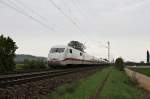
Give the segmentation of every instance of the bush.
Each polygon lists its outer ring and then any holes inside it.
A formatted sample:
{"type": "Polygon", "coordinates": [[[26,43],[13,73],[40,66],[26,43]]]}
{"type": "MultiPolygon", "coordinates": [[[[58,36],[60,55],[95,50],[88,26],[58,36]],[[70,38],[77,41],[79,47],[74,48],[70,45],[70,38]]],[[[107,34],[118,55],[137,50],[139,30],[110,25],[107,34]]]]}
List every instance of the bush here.
{"type": "Polygon", "coordinates": [[[33,70],[46,69],[47,67],[46,61],[45,63],[43,60],[24,60],[24,65],[23,69],[28,70],[33,70]]]}
{"type": "Polygon", "coordinates": [[[115,66],[120,70],[124,70],[124,62],[122,58],[117,58],[115,62],[115,66]]]}
{"type": "Polygon", "coordinates": [[[4,72],[13,71],[15,68],[15,61],[14,63],[15,52],[18,47],[17,47],[15,42],[9,37],[5,37],[2,35],[0,35],[0,72],[4,72]]]}

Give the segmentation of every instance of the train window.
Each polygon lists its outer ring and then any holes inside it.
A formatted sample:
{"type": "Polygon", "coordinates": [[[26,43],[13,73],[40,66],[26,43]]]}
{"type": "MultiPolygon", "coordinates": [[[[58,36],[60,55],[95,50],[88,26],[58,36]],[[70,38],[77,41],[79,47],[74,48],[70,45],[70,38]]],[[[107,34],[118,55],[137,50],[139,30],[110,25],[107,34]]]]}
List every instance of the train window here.
{"type": "Polygon", "coordinates": [[[57,52],[60,53],[64,52],[64,49],[66,48],[59,48],[58,47],[57,52]]]}
{"type": "Polygon", "coordinates": [[[82,56],[83,55],[80,51],[80,56],[82,56]]]}
{"type": "Polygon", "coordinates": [[[64,49],[66,48],[51,48],[51,51],[49,52],[54,53],[60,53],[64,52],[64,49]]]}
{"type": "Polygon", "coordinates": [[[69,49],[70,53],[72,53],[72,49],[69,49]]]}
{"type": "Polygon", "coordinates": [[[51,48],[51,51],[49,52],[53,53],[56,52],[56,48],[51,48]]]}

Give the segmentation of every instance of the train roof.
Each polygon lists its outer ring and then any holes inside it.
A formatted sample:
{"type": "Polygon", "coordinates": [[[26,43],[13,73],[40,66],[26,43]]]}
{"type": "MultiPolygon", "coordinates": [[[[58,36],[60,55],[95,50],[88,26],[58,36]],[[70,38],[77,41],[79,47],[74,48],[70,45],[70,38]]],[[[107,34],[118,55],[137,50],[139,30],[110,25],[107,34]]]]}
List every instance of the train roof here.
{"type": "Polygon", "coordinates": [[[76,50],[85,54],[86,55],[93,57],[97,59],[99,59],[99,58],[91,55],[86,52],[83,52],[79,50],[75,49],[72,47],[65,45],[55,45],[50,48],[70,48],[76,50]]]}
{"type": "MultiPolygon", "coordinates": [[[[56,45],[51,47],[52,48],[73,48],[71,49],[77,50],[77,49],[74,48],[66,45],[56,45]]],[[[81,52],[83,51],[78,50],[81,52]]],[[[85,53],[86,53],[86,52],[82,52],[85,53]]]]}
{"type": "Polygon", "coordinates": [[[65,48],[69,46],[64,45],[56,45],[51,47],[52,48],[65,48]]]}

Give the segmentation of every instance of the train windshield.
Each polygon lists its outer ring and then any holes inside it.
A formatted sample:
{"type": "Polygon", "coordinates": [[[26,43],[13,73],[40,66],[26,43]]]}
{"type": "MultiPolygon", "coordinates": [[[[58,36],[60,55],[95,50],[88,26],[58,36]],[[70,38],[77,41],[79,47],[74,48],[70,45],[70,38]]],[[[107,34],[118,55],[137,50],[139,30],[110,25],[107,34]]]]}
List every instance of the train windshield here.
{"type": "Polygon", "coordinates": [[[51,48],[51,51],[49,52],[54,53],[60,53],[64,52],[65,48],[51,48]]]}

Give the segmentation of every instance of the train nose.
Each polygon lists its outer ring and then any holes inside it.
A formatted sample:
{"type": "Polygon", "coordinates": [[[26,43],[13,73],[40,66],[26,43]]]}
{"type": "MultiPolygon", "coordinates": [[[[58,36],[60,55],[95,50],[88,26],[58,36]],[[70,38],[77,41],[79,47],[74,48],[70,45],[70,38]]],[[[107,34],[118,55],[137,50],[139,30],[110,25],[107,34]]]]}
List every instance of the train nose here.
{"type": "Polygon", "coordinates": [[[59,61],[55,60],[52,60],[48,61],[48,64],[51,65],[60,65],[62,63],[59,61]]]}
{"type": "Polygon", "coordinates": [[[51,61],[58,61],[58,59],[56,58],[51,58],[51,61]]]}

